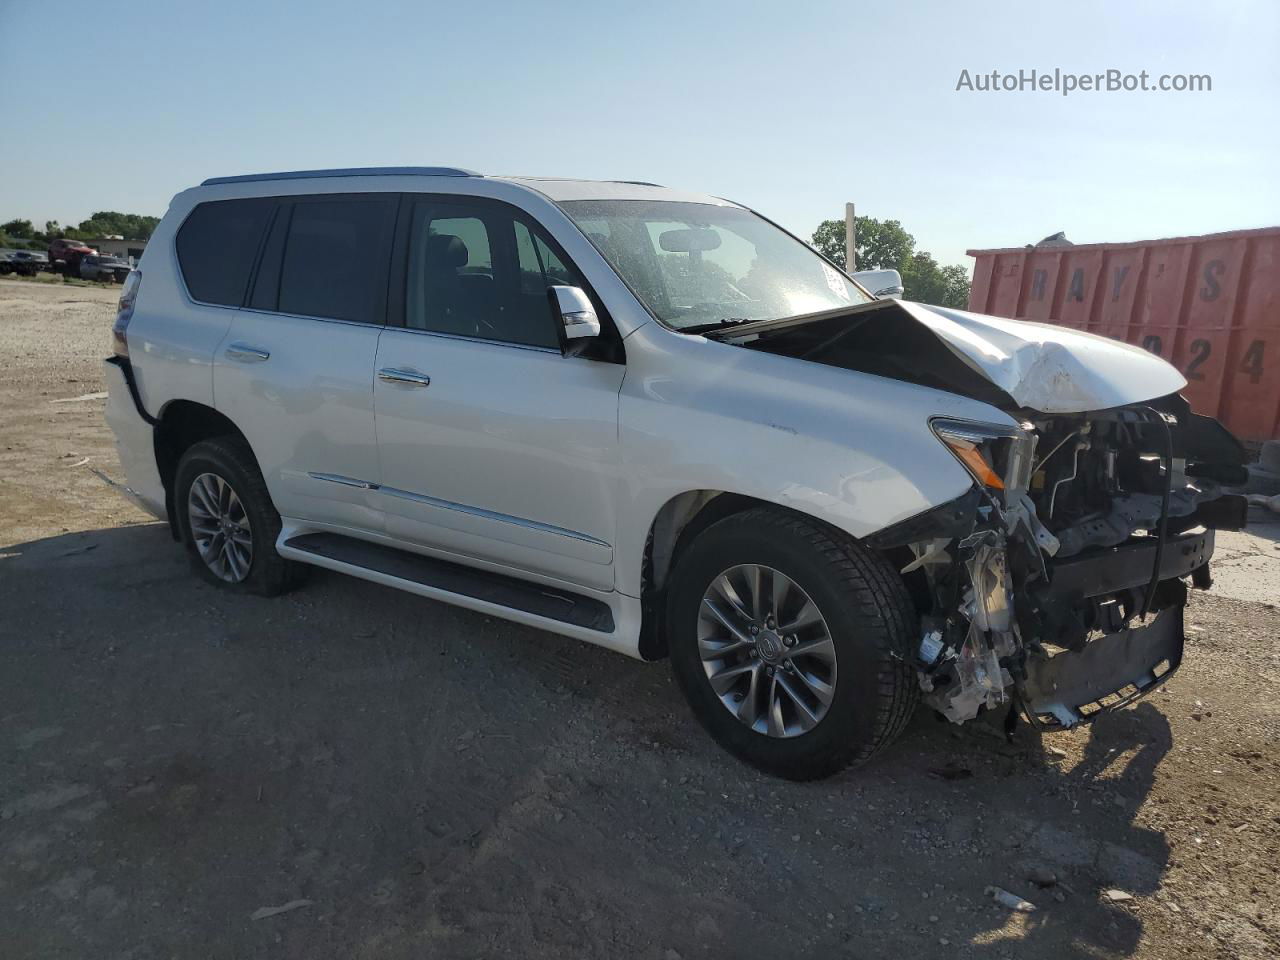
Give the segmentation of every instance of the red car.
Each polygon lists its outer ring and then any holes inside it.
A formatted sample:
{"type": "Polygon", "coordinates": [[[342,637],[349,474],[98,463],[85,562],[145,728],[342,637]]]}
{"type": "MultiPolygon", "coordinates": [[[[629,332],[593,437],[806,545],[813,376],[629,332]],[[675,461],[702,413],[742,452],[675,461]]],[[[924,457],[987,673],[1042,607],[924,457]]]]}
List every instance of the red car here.
{"type": "Polygon", "coordinates": [[[48,249],[48,256],[50,263],[56,267],[57,261],[62,260],[65,265],[65,273],[72,276],[80,276],[80,261],[83,256],[98,253],[95,249],[88,246],[81,241],[68,238],[60,238],[52,241],[48,249]]]}

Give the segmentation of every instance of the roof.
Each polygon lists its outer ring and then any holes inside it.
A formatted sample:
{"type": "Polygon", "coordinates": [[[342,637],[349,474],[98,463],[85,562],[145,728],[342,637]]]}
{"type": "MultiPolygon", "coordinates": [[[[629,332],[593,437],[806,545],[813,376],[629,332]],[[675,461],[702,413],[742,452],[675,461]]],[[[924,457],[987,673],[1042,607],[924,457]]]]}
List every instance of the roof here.
{"type": "MultiPolygon", "coordinates": [[[[623,181],[511,176],[485,178],[508,182],[534,190],[554,201],[613,199],[618,200],[662,200],[727,205],[726,201],[706,195],[677,190],[642,181],[623,181]]],[[[446,166],[400,166],[392,167],[342,168],[274,172],[207,178],[200,186],[349,177],[414,177],[481,178],[481,174],[463,168],[446,166]]]]}

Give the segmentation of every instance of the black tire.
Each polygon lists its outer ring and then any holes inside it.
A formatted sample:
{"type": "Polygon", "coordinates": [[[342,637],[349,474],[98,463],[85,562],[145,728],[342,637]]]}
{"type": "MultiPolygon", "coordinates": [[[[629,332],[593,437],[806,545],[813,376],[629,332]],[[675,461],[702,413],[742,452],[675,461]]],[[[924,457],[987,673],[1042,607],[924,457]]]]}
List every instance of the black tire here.
{"type": "Polygon", "coordinates": [[[267,596],[283,593],[300,582],[305,567],[280,556],[274,547],[281,529],[281,522],[252,453],[243,442],[233,437],[222,437],[196,443],[184,453],[177,466],[173,502],[182,539],[190,557],[193,567],[200,576],[221,588],[267,596]],[[229,484],[239,499],[251,533],[252,554],[247,573],[239,582],[230,582],[219,577],[202,558],[192,531],[188,503],[193,483],[203,474],[213,474],[229,484]]]}
{"type": "Polygon", "coordinates": [[[865,549],[853,539],[796,514],[770,508],[757,508],[724,519],[707,528],[682,552],[671,575],[667,607],[667,635],[674,676],[698,720],[721,746],[755,768],[793,781],[827,777],[851,765],[864,763],[901,733],[919,700],[918,684],[907,653],[917,633],[918,617],[901,576],[880,556],[865,549]],[[761,564],[783,573],[807,593],[824,617],[835,646],[835,684],[828,711],[811,729],[793,736],[772,737],[752,729],[732,715],[711,687],[698,650],[698,617],[705,591],[721,573],[739,564],[761,564]]]}

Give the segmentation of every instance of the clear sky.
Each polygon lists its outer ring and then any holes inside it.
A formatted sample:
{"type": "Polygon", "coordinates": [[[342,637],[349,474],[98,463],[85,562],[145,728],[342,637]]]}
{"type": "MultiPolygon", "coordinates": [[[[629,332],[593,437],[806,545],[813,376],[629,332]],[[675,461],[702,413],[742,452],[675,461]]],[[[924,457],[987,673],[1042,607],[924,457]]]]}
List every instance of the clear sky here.
{"type": "Polygon", "coordinates": [[[842,216],[846,199],[868,216],[899,219],[940,261],[968,263],[965,248],[1025,244],[1062,229],[1075,242],[1120,241],[1280,224],[1280,2],[1091,2],[674,2],[409,3],[131,2],[62,10],[29,0],[0,0],[0,222],[16,216],[74,224],[98,208],[161,215],[172,194],[208,176],[280,169],[373,165],[452,164],[486,172],[649,180],[723,196],[754,206],[806,238],[823,218],[842,216]],[[955,90],[962,68],[973,74],[1055,68],[1078,73],[1101,71],[1210,74],[1211,93],[980,93],[955,90]]]}

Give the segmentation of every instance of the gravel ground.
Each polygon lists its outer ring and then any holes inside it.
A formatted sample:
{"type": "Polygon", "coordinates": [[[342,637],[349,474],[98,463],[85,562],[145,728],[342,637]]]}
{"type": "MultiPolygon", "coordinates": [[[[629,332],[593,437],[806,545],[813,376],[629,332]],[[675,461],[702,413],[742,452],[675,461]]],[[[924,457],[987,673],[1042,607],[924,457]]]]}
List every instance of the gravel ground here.
{"type": "Polygon", "coordinates": [[[1024,728],[1009,745],[992,723],[944,726],[922,710],[897,746],[869,767],[822,783],[797,785],[764,778],[720,752],[690,719],[663,664],[643,665],[579,643],[320,571],[299,592],[274,600],[230,596],[197,580],[166,531],[119,498],[89,472],[119,473],[98,393],[114,298],[111,291],[0,281],[0,340],[8,360],[0,394],[0,953],[8,957],[693,957],[1274,957],[1280,954],[1280,791],[1280,553],[1275,523],[1223,538],[1226,559],[1215,592],[1193,597],[1184,669],[1152,698],[1083,730],[1039,738],[1024,728]],[[983,893],[994,885],[1035,903],[1033,913],[1012,912],[983,893]]]}

